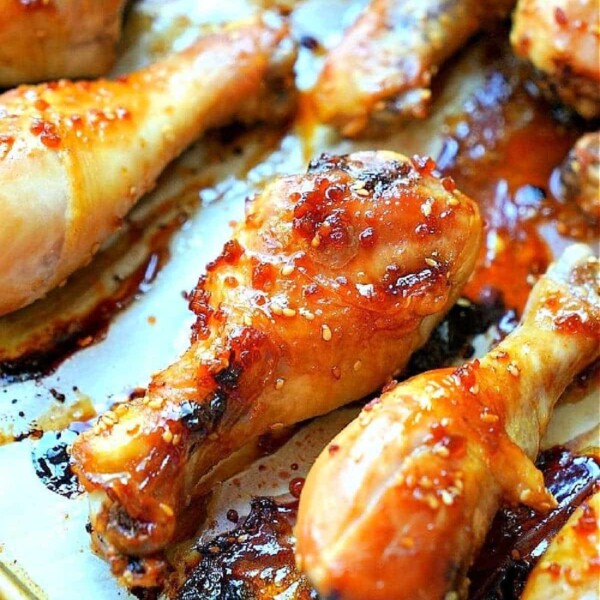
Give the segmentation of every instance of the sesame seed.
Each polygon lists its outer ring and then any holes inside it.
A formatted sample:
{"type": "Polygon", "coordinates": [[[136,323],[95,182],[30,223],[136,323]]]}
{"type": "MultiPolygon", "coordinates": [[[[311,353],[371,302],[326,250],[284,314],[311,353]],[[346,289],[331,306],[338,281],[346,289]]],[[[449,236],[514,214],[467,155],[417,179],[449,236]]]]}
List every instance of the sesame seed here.
{"type": "Polygon", "coordinates": [[[449,450],[446,446],[436,445],[434,448],[434,453],[439,456],[445,458],[449,456],[450,455],[450,451],[449,450]]]}
{"type": "Polygon", "coordinates": [[[453,197],[451,198],[449,198],[446,202],[447,205],[452,207],[456,206],[460,204],[460,201],[457,199],[453,197]]]}
{"type": "Polygon", "coordinates": [[[292,317],[296,316],[296,310],[289,308],[288,309],[287,307],[282,309],[282,314],[286,317],[292,317]]]}
{"type": "Polygon", "coordinates": [[[425,500],[428,506],[433,510],[435,510],[439,508],[439,502],[436,497],[432,495],[428,495],[425,500]]]}
{"type": "Polygon", "coordinates": [[[427,257],[429,258],[425,258],[425,262],[428,266],[433,267],[437,267],[439,263],[435,260],[435,259],[427,257]]]}
{"type": "Polygon", "coordinates": [[[316,234],[313,238],[311,242],[311,246],[314,248],[317,248],[320,244],[320,238],[318,234],[316,234]]]}
{"type": "Polygon", "coordinates": [[[181,440],[181,438],[180,434],[175,434],[173,437],[172,444],[173,446],[177,446],[181,440]]]}
{"type": "Polygon", "coordinates": [[[499,421],[499,419],[498,415],[491,413],[487,412],[485,412],[480,415],[481,422],[482,421],[486,423],[495,423],[499,421]]]}
{"type": "Polygon", "coordinates": [[[162,434],[162,438],[165,443],[171,443],[173,439],[173,434],[169,428],[166,428],[162,434]]]}
{"type": "Polygon", "coordinates": [[[431,479],[427,476],[422,476],[419,482],[420,487],[424,488],[425,489],[430,489],[433,487],[433,483],[431,479]]]}
{"type": "Polygon", "coordinates": [[[364,197],[369,195],[369,194],[368,190],[361,188],[356,190],[356,194],[364,197]]]}
{"type": "Polygon", "coordinates": [[[280,306],[276,304],[272,304],[271,307],[271,311],[276,315],[282,315],[283,310],[280,306]]]}
{"type": "Polygon", "coordinates": [[[457,299],[456,304],[459,306],[463,307],[467,307],[471,306],[471,302],[466,298],[461,297],[457,299]]]}
{"type": "Polygon", "coordinates": [[[366,185],[364,180],[358,180],[353,184],[352,188],[355,190],[363,189],[365,186],[366,185]]]}
{"type": "Polygon", "coordinates": [[[148,407],[152,409],[158,409],[162,407],[162,399],[158,398],[155,398],[148,401],[148,407]]]}
{"type": "Polygon", "coordinates": [[[480,389],[478,384],[475,384],[469,388],[469,392],[474,395],[478,394],[479,390],[480,389]]]}
{"type": "Polygon", "coordinates": [[[353,368],[353,369],[356,373],[357,372],[361,369],[362,365],[362,361],[358,360],[354,363],[353,368]]]}
{"type": "Polygon", "coordinates": [[[162,511],[166,514],[171,517],[174,515],[174,512],[172,508],[168,505],[164,503],[160,503],[159,505],[162,511]]]}
{"type": "Polygon", "coordinates": [[[244,325],[248,326],[249,327],[253,325],[252,318],[248,315],[244,315],[243,319],[244,325]]]}
{"type": "Polygon", "coordinates": [[[299,308],[299,313],[305,318],[308,320],[313,320],[315,317],[314,313],[307,309],[301,308],[300,310],[299,308]]]}
{"type": "Polygon", "coordinates": [[[407,548],[411,548],[414,547],[415,543],[413,538],[408,536],[407,536],[400,538],[400,543],[403,547],[407,548]]]}
{"type": "Polygon", "coordinates": [[[283,378],[278,378],[275,383],[275,389],[278,390],[282,389],[284,385],[285,381],[283,378]]]}
{"type": "Polygon", "coordinates": [[[518,377],[520,374],[520,370],[516,363],[513,361],[507,365],[507,371],[514,377],[518,377]]]}
{"type": "Polygon", "coordinates": [[[440,493],[441,498],[443,503],[447,506],[449,506],[453,504],[454,500],[453,496],[446,490],[441,490],[440,493]]]}
{"type": "Polygon", "coordinates": [[[322,339],[325,341],[331,341],[332,337],[332,333],[331,330],[328,325],[324,324],[322,326],[322,339]]]}
{"type": "Polygon", "coordinates": [[[287,264],[281,269],[281,273],[283,276],[287,276],[291,274],[294,271],[295,267],[293,264],[287,264]]]}

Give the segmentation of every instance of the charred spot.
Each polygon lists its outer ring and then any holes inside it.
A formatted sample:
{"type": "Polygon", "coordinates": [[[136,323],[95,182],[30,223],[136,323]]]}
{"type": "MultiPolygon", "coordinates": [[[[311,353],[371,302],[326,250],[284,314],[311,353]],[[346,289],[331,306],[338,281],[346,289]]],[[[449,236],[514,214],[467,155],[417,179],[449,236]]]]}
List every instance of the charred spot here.
{"type": "Polygon", "coordinates": [[[139,575],[143,575],[146,571],[142,561],[139,558],[130,556],[128,557],[127,570],[134,574],[139,575]]]}
{"type": "Polygon", "coordinates": [[[295,566],[294,559],[292,526],[296,518],[297,501],[289,504],[278,504],[273,498],[261,497],[252,500],[250,513],[239,527],[195,548],[200,556],[198,564],[192,571],[177,596],[178,600],[266,600],[275,597],[292,597],[296,600],[316,600],[318,596],[295,566]]]}
{"type": "Polygon", "coordinates": [[[327,153],[322,153],[319,158],[310,161],[308,166],[307,173],[323,173],[328,171],[337,170],[347,172],[351,169],[348,163],[348,155],[331,155],[327,153]]]}
{"type": "Polygon", "coordinates": [[[235,389],[237,386],[240,377],[242,373],[242,366],[234,364],[231,365],[223,369],[217,373],[214,377],[215,381],[222,387],[230,389],[235,389]]]}
{"type": "Polygon", "coordinates": [[[517,325],[518,320],[514,311],[506,308],[501,294],[494,294],[490,292],[478,303],[463,301],[454,305],[442,322],[436,328],[426,344],[412,356],[404,376],[411,376],[426,371],[449,366],[454,358],[458,356],[465,359],[471,358],[475,352],[471,341],[476,335],[484,333],[492,326],[496,326],[501,336],[508,334],[517,325]]]}
{"type": "Polygon", "coordinates": [[[192,401],[184,401],[180,406],[180,420],[188,430],[203,437],[209,434],[214,428],[224,413],[227,405],[227,396],[223,391],[218,390],[213,392],[206,402],[202,404],[192,401]]]}
{"type": "Polygon", "coordinates": [[[578,456],[563,448],[556,447],[541,454],[535,465],[543,472],[545,485],[558,501],[558,507],[545,514],[541,514],[523,505],[505,508],[498,513],[477,559],[467,575],[471,582],[469,600],[515,600],[521,596],[528,576],[550,542],[563,526],[572,513],[594,492],[600,478],[600,465],[594,456],[578,456]]]}
{"type": "Polygon", "coordinates": [[[387,188],[400,179],[406,179],[415,174],[415,172],[408,163],[403,163],[393,160],[382,163],[370,168],[361,169],[357,176],[357,180],[364,182],[364,188],[375,195],[379,195],[387,188]]]}
{"type": "Polygon", "coordinates": [[[146,534],[151,525],[136,519],[132,518],[123,507],[118,504],[113,504],[110,509],[109,522],[109,528],[113,527],[119,530],[119,533],[128,537],[136,537],[146,534]]]}

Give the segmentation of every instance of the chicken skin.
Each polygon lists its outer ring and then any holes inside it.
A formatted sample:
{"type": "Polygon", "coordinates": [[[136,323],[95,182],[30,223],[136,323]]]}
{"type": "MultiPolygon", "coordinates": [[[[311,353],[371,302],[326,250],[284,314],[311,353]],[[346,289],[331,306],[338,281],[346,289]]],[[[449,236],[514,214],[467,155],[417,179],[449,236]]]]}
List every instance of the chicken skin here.
{"type": "Polygon", "coordinates": [[[560,194],[564,200],[575,202],[591,223],[600,223],[600,132],[591,132],[583,135],[576,143],[560,167],[560,194]]]}
{"type": "Polygon", "coordinates": [[[313,93],[316,110],[322,121],[337,126],[343,135],[353,137],[360,133],[369,125],[371,130],[385,130],[395,123],[409,117],[421,118],[427,116],[431,97],[430,82],[440,66],[476,32],[486,20],[507,16],[515,0],[372,0],[365,10],[346,32],[340,44],[330,52],[313,93]]]}
{"type": "Polygon", "coordinates": [[[541,81],[543,90],[553,98],[557,97],[573,108],[582,116],[589,119],[600,116],[600,5],[597,0],[519,0],[514,16],[511,34],[511,42],[517,55],[527,59],[543,74],[541,81]]]}
{"type": "Polygon", "coordinates": [[[73,271],[87,263],[103,241],[118,228],[122,217],[143,194],[152,188],[163,168],[205,130],[236,120],[249,121],[267,117],[274,121],[290,109],[289,97],[281,92],[292,85],[294,54],[285,28],[274,28],[260,22],[253,22],[205,37],[186,50],[131,75],[114,81],[72,82],[67,80],[35,86],[22,86],[0,96],[0,248],[0,315],[29,304],[66,279],[73,271]],[[266,101],[265,96],[273,92],[277,99],[266,101]]]}
{"type": "Polygon", "coordinates": [[[145,396],[108,413],[77,439],[72,448],[73,467],[92,499],[91,519],[96,543],[113,564],[113,568],[129,585],[151,585],[155,554],[175,538],[178,520],[192,499],[206,490],[202,478],[218,463],[250,440],[274,428],[292,424],[327,412],[376,390],[403,368],[412,352],[422,344],[453,302],[473,269],[482,236],[482,225],[476,204],[458,191],[450,178],[440,180],[431,173],[435,163],[430,159],[407,159],[395,153],[380,151],[336,157],[325,155],[310,164],[307,174],[276,179],[249,205],[246,219],[200,281],[189,304],[197,315],[191,346],[180,360],[153,378],[145,396]],[[144,573],[128,571],[121,554],[146,557],[144,573]]]}
{"type": "Polygon", "coordinates": [[[502,501],[523,503],[540,510],[547,510],[556,503],[544,486],[543,478],[532,462],[556,401],[573,377],[600,354],[600,265],[587,246],[571,246],[533,288],[520,326],[481,360],[473,360],[460,367],[427,372],[401,383],[365,407],[357,419],[344,429],[321,454],[310,471],[301,495],[297,527],[297,562],[323,597],[341,600],[439,600],[464,597],[467,585],[465,575],[502,501]]]}
{"type": "Polygon", "coordinates": [[[31,83],[58,78],[97,77],[106,73],[116,60],[116,47],[120,35],[123,10],[126,0],[0,0],[0,87],[10,87],[23,83],[31,83]]]}
{"type": "Polygon", "coordinates": [[[600,562],[600,492],[596,492],[576,510],[552,542],[528,578],[521,600],[597,600],[599,593],[598,566],[600,562]]]}

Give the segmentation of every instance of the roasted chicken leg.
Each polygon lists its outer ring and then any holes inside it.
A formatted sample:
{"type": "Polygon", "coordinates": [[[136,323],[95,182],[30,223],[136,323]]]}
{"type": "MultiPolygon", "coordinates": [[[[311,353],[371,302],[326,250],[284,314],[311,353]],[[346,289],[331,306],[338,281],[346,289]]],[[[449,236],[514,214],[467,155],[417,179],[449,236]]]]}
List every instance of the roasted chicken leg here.
{"type": "Polygon", "coordinates": [[[558,194],[566,201],[575,202],[580,209],[591,223],[600,223],[600,131],[584,134],[576,143],[563,162],[559,170],[559,185],[558,194]]]}
{"type": "Polygon", "coordinates": [[[72,449],[73,468],[92,497],[91,520],[96,542],[128,584],[152,585],[152,556],[175,538],[178,519],[192,499],[204,490],[202,479],[220,460],[270,428],[292,424],[327,412],[378,389],[405,365],[411,353],[419,347],[452,304],[473,268],[481,241],[482,225],[476,204],[456,190],[452,180],[433,177],[431,158],[412,161],[391,152],[364,152],[340,157],[324,156],[310,165],[307,175],[280,178],[270,183],[249,207],[247,217],[217,260],[209,264],[192,297],[191,306],[198,316],[190,349],[176,363],[154,377],[145,396],[104,415],[92,429],[79,436],[72,449]],[[147,557],[145,571],[128,570],[122,554],[147,557]]]}
{"type": "Polygon", "coordinates": [[[600,583],[598,577],[598,566],[600,562],[600,491],[589,498],[577,509],[554,539],[528,578],[521,600],[598,600],[600,583]]]}
{"type": "Polygon", "coordinates": [[[54,83],[19,87],[0,96],[0,249],[0,315],[28,304],[57,285],[89,260],[104,239],[119,227],[120,219],[143,194],[152,188],[164,167],[206,129],[235,120],[276,119],[289,108],[289,98],[280,92],[291,83],[294,54],[284,28],[276,29],[258,21],[205,37],[186,50],[138,72],[114,81],[72,82],[64,80],[54,83]],[[271,90],[276,93],[269,102],[264,97],[271,90]]]}
{"type": "Polygon", "coordinates": [[[427,372],[407,380],[366,406],[358,418],[337,436],[316,461],[309,474],[301,496],[297,528],[297,562],[324,597],[342,600],[440,600],[463,597],[466,591],[465,575],[501,502],[521,502],[543,511],[553,506],[554,500],[544,487],[543,476],[532,463],[555,402],[573,377],[600,354],[600,265],[587,246],[571,246],[533,288],[520,326],[482,359],[471,361],[460,367],[427,372]]]}
{"type": "Polygon", "coordinates": [[[20,84],[60,78],[97,77],[106,73],[116,58],[116,47],[120,36],[122,15],[125,0],[0,0],[0,87],[10,87],[20,84]]]}
{"type": "Polygon", "coordinates": [[[586,118],[600,117],[600,32],[598,28],[600,21],[600,5],[597,0],[519,0],[514,14],[511,41],[516,54],[527,59],[540,71],[542,88],[551,98],[559,98],[586,118]]]}
{"type": "Polygon", "coordinates": [[[423,117],[427,115],[431,96],[430,82],[440,66],[478,30],[486,20],[507,16],[515,1],[511,0],[372,0],[367,7],[345,34],[340,44],[330,52],[313,93],[315,106],[322,121],[333,124],[346,136],[356,136],[369,124],[374,130],[389,128],[393,123],[408,117],[423,117]]]}

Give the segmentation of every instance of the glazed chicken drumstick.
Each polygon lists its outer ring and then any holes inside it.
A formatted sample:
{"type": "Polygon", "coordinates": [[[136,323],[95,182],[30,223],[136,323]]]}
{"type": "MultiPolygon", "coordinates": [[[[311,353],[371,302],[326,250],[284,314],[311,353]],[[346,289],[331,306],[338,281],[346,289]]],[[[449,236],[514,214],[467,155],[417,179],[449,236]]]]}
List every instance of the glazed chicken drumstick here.
{"type": "MultiPolygon", "coordinates": [[[[324,156],[310,165],[307,174],[276,179],[250,204],[246,218],[217,260],[209,264],[190,301],[197,318],[190,349],[177,362],[153,378],[145,396],[110,412],[77,439],[72,448],[73,467],[92,499],[91,521],[96,542],[120,575],[126,567],[119,554],[148,557],[144,564],[152,566],[152,555],[174,539],[178,519],[191,500],[202,490],[202,477],[224,458],[270,428],[292,424],[332,410],[376,390],[405,365],[411,353],[423,343],[455,299],[472,270],[481,240],[482,226],[476,204],[456,190],[451,179],[439,180],[430,173],[434,166],[432,159],[407,159],[391,152],[366,152],[338,157],[324,156]]],[[[151,586],[153,578],[139,569],[125,572],[125,583],[151,586]]]]}
{"type": "Polygon", "coordinates": [[[371,403],[320,455],[310,472],[302,493],[296,530],[298,563],[324,598],[343,600],[439,600],[464,597],[467,587],[465,575],[502,501],[520,502],[542,511],[554,506],[554,500],[545,488],[542,475],[532,463],[556,400],[575,375],[600,355],[600,265],[587,246],[571,246],[533,288],[520,326],[482,359],[469,361],[464,366],[423,373],[400,384],[371,403]]]}
{"type": "Polygon", "coordinates": [[[106,73],[116,60],[116,48],[120,36],[123,11],[125,0],[0,0],[0,88],[60,78],[97,77],[106,73]]]}
{"type": "Polygon", "coordinates": [[[102,241],[118,228],[120,220],[137,200],[155,185],[156,179],[165,166],[206,129],[237,120],[276,119],[289,109],[288,97],[281,93],[292,81],[294,56],[285,27],[277,29],[257,21],[204,37],[188,49],[140,71],[114,81],[74,82],[64,80],[54,83],[19,87],[0,96],[0,249],[0,315],[30,303],[61,282],[90,259],[102,241]],[[267,101],[264,97],[273,90],[274,98],[267,101]]]}
{"type": "Polygon", "coordinates": [[[345,34],[340,44],[329,53],[313,94],[315,106],[322,121],[338,127],[344,136],[354,136],[360,133],[369,125],[372,130],[384,129],[408,116],[421,118],[427,115],[431,96],[430,82],[440,66],[489,20],[506,17],[514,4],[515,0],[371,0],[367,7],[345,34]]]}
{"type": "Polygon", "coordinates": [[[597,491],[576,510],[556,536],[529,576],[521,600],[594,600],[598,598],[599,589],[598,570],[600,559],[600,491],[597,491]]]}
{"type": "Polygon", "coordinates": [[[600,33],[598,29],[600,18],[600,5],[597,0],[519,0],[513,19],[511,42],[516,54],[530,61],[538,72],[542,90],[553,99],[557,98],[570,106],[586,119],[600,117],[600,33]]]}

